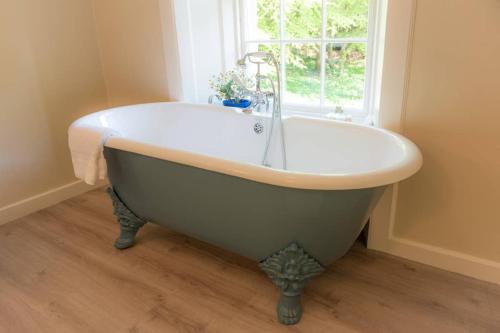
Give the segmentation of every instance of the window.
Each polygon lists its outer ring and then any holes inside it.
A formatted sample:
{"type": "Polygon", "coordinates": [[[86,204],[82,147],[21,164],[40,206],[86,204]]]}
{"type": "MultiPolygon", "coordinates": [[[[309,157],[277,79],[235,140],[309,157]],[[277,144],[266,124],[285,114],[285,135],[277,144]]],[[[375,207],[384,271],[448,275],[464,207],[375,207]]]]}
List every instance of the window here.
{"type": "Polygon", "coordinates": [[[371,15],[376,5],[377,0],[242,0],[240,7],[241,25],[241,37],[243,53],[253,51],[272,51],[280,62],[281,70],[283,103],[287,109],[320,113],[329,112],[337,106],[341,106],[347,111],[357,115],[367,115],[369,110],[372,58],[374,20],[371,15]]]}

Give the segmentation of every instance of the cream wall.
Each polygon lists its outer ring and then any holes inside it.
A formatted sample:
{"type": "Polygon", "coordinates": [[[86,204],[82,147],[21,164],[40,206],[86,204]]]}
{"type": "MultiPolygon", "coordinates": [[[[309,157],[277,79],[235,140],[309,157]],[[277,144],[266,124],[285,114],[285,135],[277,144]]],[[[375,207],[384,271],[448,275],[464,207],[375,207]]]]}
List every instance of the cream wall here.
{"type": "Polygon", "coordinates": [[[495,261],[500,262],[500,122],[500,0],[471,1],[467,0],[418,0],[416,16],[407,104],[403,123],[405,135],[417,143],[424,153],[424,166],[421,172],[414,177],[400,184],[394,228],[395,236],[495,261]]]}
{"type": "Polygon", "coordinates": [[[67,145],[67,129],[71,121],[84,114],[106,107],[107,101],[104,81],[100,62],[92,6],[88,0],[24,0],[22,1],[3,1],[0,6],[0,131],[0,207],[4,206],[74,181],[71,163],[67,145]]]}
{"type": "Polygon", "coordinates": [[[180,97],[181,93],[176,84],[169,88],[167,83],[169,75],[174,83],[179,81],[178,67],[176,63],[176,42],[171,0],[48,0],[42,1],[25,0],[3,2],[0,11],[0,96],[0,224],[44,207],[88,189],[74,178],[67,142],[67,128],[71,122],[82,115],[113,106],[136,103],[161,101],[180,97]]]}
{"type": "MultiPolygon", "coordinates": [[[[164,8],[161,0],[93,0],[95,11],[101,56],[110,104],[112,106],[169,100],[169,89],[167,81],[167,70],[163,30],[169,28],[162,26],[163,15],[168,15],[169,3],[164,8]]],[[[174,56],[169,54],[169,58],[174,56]]]]}
{"type": "Polygon", "coordinates": [[[497,207],[500,196],[500,167],[500,65],[497,61],[500,55],[500,2],[496,0],[469,1],[465,0],[389,0],[388,29],[385,52],[391,54],[394,48],[409,54],[404,82],[384,73],[380,112],[380,125],[401,132],[419,145],[424,155],[424,167],[418,174],[407,180],[389,188],[371,217],[368,247],[452,271],[500,284],[500,226],[497,207]],[[406,31],[398,24],[391,27],[390,22],[397,22],[399,17],[404,17],[413,29],[406,31]],[[407,1],[409,11],[392,10],[407,1]],[[398,81],[398,87],[404,87],[403,91],[394,88],[394,81],[398,81]],[[409,40],[408,47],[404,45],[403,40],[409,40]]]}

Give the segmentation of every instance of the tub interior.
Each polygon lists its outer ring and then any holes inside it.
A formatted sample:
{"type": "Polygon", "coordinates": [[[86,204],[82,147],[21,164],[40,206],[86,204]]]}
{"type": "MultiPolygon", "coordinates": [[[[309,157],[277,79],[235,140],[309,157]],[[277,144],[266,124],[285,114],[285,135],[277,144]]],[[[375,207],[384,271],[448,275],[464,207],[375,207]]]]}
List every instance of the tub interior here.
{"type": "MultiPolygon", "coordinates": [[[[87,118],[82,118],[87,124],[112,128],[128,139],[150,145],[200,154],[238,162],[260,165],[271,122],[270,116],[255,114],[245,114],[240,111],[214,106],[176,103],[172,104],[161,103],[125,107],[108,110],[87,118]],[[254,125],[258,122],[264,125],[264,133],[255,134],[254,125]]],[[[388,132],[364,126],[328,120],[322,120],[296,116],[285,116],[283,120],[287,158],[287,170],[292,171],[319,174],[347,174],[372,172],[393,167],[405,160],[407,152],[407,144],[399,137],[388,132]]],[[[279,127],[275,127],[271,149],[271,163],[273,168],[281,169],[281,153],[279,137],[279,127]]]]}

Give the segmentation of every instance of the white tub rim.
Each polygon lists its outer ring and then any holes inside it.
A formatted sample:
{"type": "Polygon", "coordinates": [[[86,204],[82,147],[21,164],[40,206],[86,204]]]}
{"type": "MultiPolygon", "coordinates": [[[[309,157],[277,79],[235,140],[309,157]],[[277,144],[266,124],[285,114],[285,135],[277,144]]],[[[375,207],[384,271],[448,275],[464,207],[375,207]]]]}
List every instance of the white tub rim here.
{"type": "MultiPolygon", "coordinates": [[[[400,161],[389,166],[366,172],[358,172],[349,174],[341,173],[312,173],[270,168],[255,164],[251,164],[198,153],[179,150],[136,141],[119,135],[111,137],[106,141],[105,146],[159,159],[233,176],[271,185],[300,189],[319,190],[345,190],[377,187],[396,183],[411,176],[422,167],[422,156],[417,146],[409,140],[399,134],[383,129],[351,123],[341,122],[340,126],[351,126],[370,131],[378,131],[390,136],[401,144],[405,146],[405,157],[400,161]]],[[[154,103],[140,104],[109,109],[94,113],[78,119],[74,124],[84,123],[88,117],[94,117],[104,113],[112,112],[132,107],[153,106],[164,104],[178,104],[213,108],[224,112],[241,113],[240,109],[224,108],[211,105],[195,104],[179,102],[154,103]]],[[[299,115],[292,115],[285,118],[305,118],[310,121],[321,122],[339,122],[328,119],[321,119],[299,115]]]]}

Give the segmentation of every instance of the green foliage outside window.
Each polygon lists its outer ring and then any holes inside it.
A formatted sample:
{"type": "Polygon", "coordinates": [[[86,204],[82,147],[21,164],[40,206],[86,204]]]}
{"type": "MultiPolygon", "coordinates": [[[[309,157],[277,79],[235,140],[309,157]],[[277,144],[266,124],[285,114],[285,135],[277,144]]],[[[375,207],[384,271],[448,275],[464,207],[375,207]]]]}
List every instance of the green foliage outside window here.
{"type": "MultiPolygon", "coordinates": [[[[327,104],[361,106],[364,90],[366,49],[366,43],[328,43],[326,47],[325,62],[325,96],[327,104]]],[[[319,100],[320,90],[320,43],[315,42],[287,44],[285,49],[286,69],[286,89],[289,94],[297,96],[304,101],[310,101],[319,100]]],[[[366,38],[368,26],[368,0],[327,0],[326,38],[366,38]]],[[[297,39],[321,38],[322,26],[322,0],[285,0],[285,39],[297,39]]],[[[280,0],[257,0],[258,28],[270,39],[280,39],[280,0]]],[[[259,49],[263,51],[273,51],[277,57],[280,51],[278,45],[260,44],[259,49]]]]}

